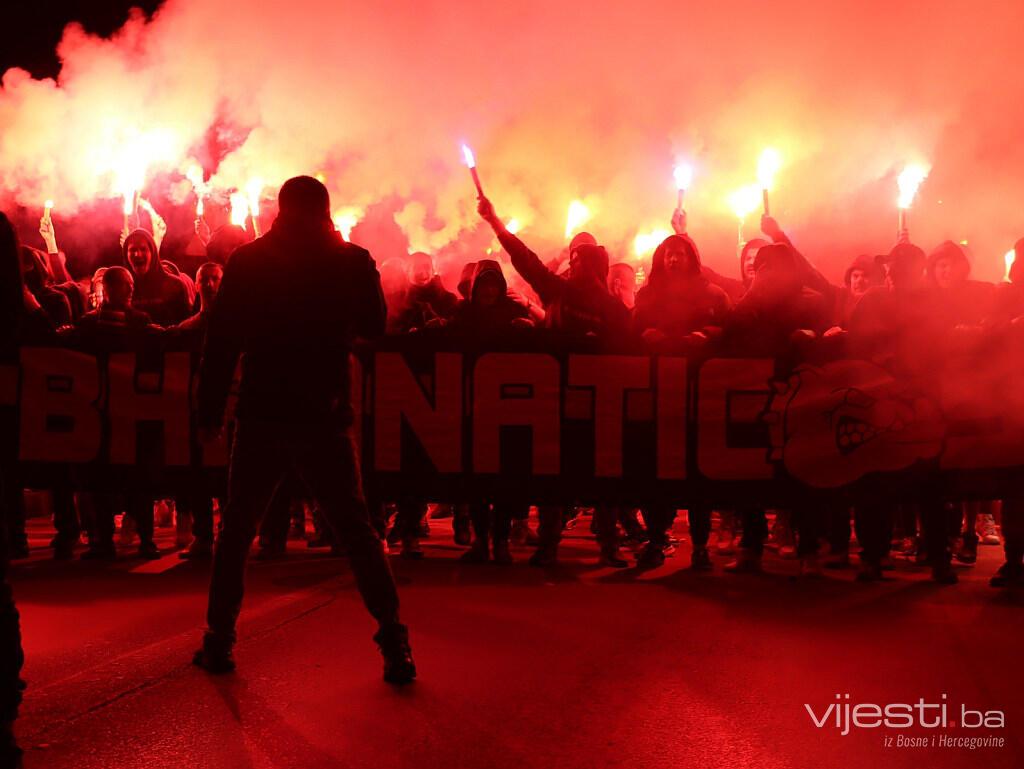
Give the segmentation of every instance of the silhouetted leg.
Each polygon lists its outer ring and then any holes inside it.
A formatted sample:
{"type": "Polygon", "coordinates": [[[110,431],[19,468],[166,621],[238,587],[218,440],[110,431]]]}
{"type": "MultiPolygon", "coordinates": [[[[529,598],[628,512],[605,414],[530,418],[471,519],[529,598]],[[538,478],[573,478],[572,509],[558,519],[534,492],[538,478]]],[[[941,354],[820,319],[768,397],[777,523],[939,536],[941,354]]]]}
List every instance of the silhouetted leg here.
{"type": "Polygon", "coordinates": [[[259,523],[288,465],[282,436],[260,431],[254,432],[243,425],[237,432],[230,459],[227,504],[222,512],[221,525],[215,548],[209,597],[207,644],[230,648],[235,640],[235,627],[244,594],[244,576],[247,557],[259,523]]]}
{"type": "Polygon", "coordinates": [[[474,536],[477,542],[486,545],[490,534],[491,524],[491,514],[490,507],[487,503],[480,501],[476,501],[470,504],[470,514],[474,536]]]}
{"type": "Polygon", "coordinates": [[[854,520],[857,539],[862,549],[861,556],[861,561],[874,565],[878,565],[889,552],[896,510],[891,504],[882,503],[869,505],[858,503],[854,508],[854,520]]]}
{"type": "Polygon", "coordinates": [[[380,539],[371,521],[363,494],[358,458],[352,436],[347,432],[324,432],[296,442],[294,452],[295,465],[317,501],[327,523],[334,532],[335,540],[348,548],[350,565],[365,604],[382,628],[398,624],[398,597],[392,573],[380,539]]]}
{"type": "Polygon", "coordinates": [[[764,509],[742,508],[738,512],[742,528],[740,547],[753,554],[758,555],[763,554],[764,543],[768,533],[767,519],[764,509]]]}
{"type": "Polygon", "coordinates": [[[711,530],[711,512],[710,508],[702,507],[688,509],[688,525],[693,547],[696,548],[706,548],[711,530]]]}
{"type": "Polygon", "coordinates": [[[21,753],[14,738],[13,729],[25,684],[20,675],[24,660],[21,642],[20,620],[8,579],[9,549],[9,531],[5,525],[13,512],[10,506],[11,497],[5,494],[5,487],[13,481],[7,468],[0,468],[0,763],[15,765],[21,753]]]}

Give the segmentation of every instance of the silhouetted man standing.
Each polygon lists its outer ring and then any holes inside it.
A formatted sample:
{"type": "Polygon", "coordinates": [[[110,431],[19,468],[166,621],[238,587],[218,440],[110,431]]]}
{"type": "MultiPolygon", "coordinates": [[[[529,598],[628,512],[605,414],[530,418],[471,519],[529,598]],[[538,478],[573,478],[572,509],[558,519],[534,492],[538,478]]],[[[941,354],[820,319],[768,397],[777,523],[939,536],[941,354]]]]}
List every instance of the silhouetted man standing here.
{"type": "Polygon", "coordinates": [[[242,361],[236,432],[230,460],[227,503],[215,550],[206,636],[193,662],[214,673],[234,670],[232,648],[242,599],[245,560],[267,504],[288,468],[298,473],[318,500],[327,523],[349,551],[351,567],[365,603],[380,626],[375,638],[385,659],[384,679],[391,683],[409,683],[416,675],[406,628],[399,623],[397,591],[384,550],[367,512],[351,429],[349,354],[354,337],[373,338],[384,333],[386,312],[378,271],[368,251],[343,241],[332,226],[328,190],[314,178],[302,176],[287,181],[279,191],[279,215],[268,235],[236,250],[225,269],[220,291],[212,310],[199,376],[199,426],[205,440],[214,439],[222,428],[228,392],[239,356],[242,361]]]}

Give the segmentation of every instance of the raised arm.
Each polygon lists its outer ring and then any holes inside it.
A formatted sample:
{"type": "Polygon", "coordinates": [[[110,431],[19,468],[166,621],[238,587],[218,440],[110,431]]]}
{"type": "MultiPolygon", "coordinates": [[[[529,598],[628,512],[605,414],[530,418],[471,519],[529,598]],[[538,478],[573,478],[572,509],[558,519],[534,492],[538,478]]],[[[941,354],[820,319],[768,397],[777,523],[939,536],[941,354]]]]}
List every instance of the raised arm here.
{"type": "Polygon", "coordinates": [[[546,267],[536,254],[514,235],[508,232],[503,223],[497,216],[491,203],[486,197],[480,197],[478,207],[478,213],[492,228],[503,248],[509,253],[513,266],[545,304],[561,291],[562,279],[546,267]]]}

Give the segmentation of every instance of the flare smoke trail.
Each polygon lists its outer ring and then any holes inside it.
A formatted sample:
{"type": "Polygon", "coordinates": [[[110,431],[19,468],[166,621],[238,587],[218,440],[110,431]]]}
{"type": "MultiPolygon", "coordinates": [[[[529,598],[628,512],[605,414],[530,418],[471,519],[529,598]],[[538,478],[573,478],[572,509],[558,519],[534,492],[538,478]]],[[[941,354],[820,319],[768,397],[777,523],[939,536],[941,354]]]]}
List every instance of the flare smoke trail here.
{"type": "Polygon", "coordinates": [[[192,187],[181,175],[193,158],[203,163],[218,188],[243,188],[257,176],[272,188],[294,173],[323,173],[336,207],[372,208],[377,213],[352,233],[384,259],[405,246],[471,259],[491,241],[475,229],[475,194],[461,161],[460,143],[471,144],[498,212],[519,222],[530,241],[553,249],[561,245],[568,202],[581,198],[593,212],[592,230],[621,258],[632,258],[634,236],[666,226],[677,197],[672,172],[677,162],[692,162],[695,174],[686,199],[691,229],[711,265],[734,270],[736,220],[726,201],[731,190],[756,182],[757,156],[766,145],[778,148],[784,160],[772,194],[773,212],[802,247],[834,278],[856,253],[886,251],[895,237],[896,174],[910,161],[933,168],[910,213],[911,237],[926,248],[945,238],[969,241],[977,278],[1000,279],[1003,253],[1024,231],[1024,143],[1018,139],[1024,119],[1023,5],[997,0],[902,4],[872,0],[688,3],[671,0],[583,3],[519,0],[491,5],[424,0],[371,3],[295,0],[243,4],[221,0],[169,0],[150,19],[137,12],[109,39],[96,38],[72,23],[58,47],[62,68],[56,83],[9,69],[0,89],[0,203],[39,207],[51,197],[62,215],[118,191],[126,156],[145,156],[147,185],[162,177],[183,203],[192,187]],[[409,243],[385,237],[392,215],[409,243]]]}

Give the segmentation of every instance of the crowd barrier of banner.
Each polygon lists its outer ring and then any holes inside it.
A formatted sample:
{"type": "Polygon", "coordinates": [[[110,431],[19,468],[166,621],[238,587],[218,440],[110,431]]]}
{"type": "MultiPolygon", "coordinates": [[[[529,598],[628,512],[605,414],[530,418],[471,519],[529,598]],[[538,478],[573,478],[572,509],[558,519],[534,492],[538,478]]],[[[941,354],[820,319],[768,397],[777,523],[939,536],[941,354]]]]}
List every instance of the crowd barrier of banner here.
{"type": "MultiPolygon", "coordinates": [[[[478,350],[403,336],[361,349],[353,359],[353,397],[367,489],[383,501],[410,498],[452,501],[500,496],[526,502],[590,502],[701,501],[724,506],[755,502],[776,506],[817,497],[905,499],[927,492],[960,497],[1002,498],[1017,491],[1024,462],[1024,386],[1005,355],[950,356],[941,375],[906,382],[869,361],[837,360],[786,368],[778,361],[760,358],[713,358],[697,361],[682,357],[535,349],[538,345],[478,350]]],[[[18,366],[0,367],[0,407],[15,417],[17,454],[26,484],[39,488],[70,482],[81,488],[147,488],[169,494],[181,478],[205,478],[213,491],[223,482],[227,445],[199,446],[193,431],[194,370],[189,353],[115,354],[104,360],[65,348],[22,348],[18,366]]]]}

